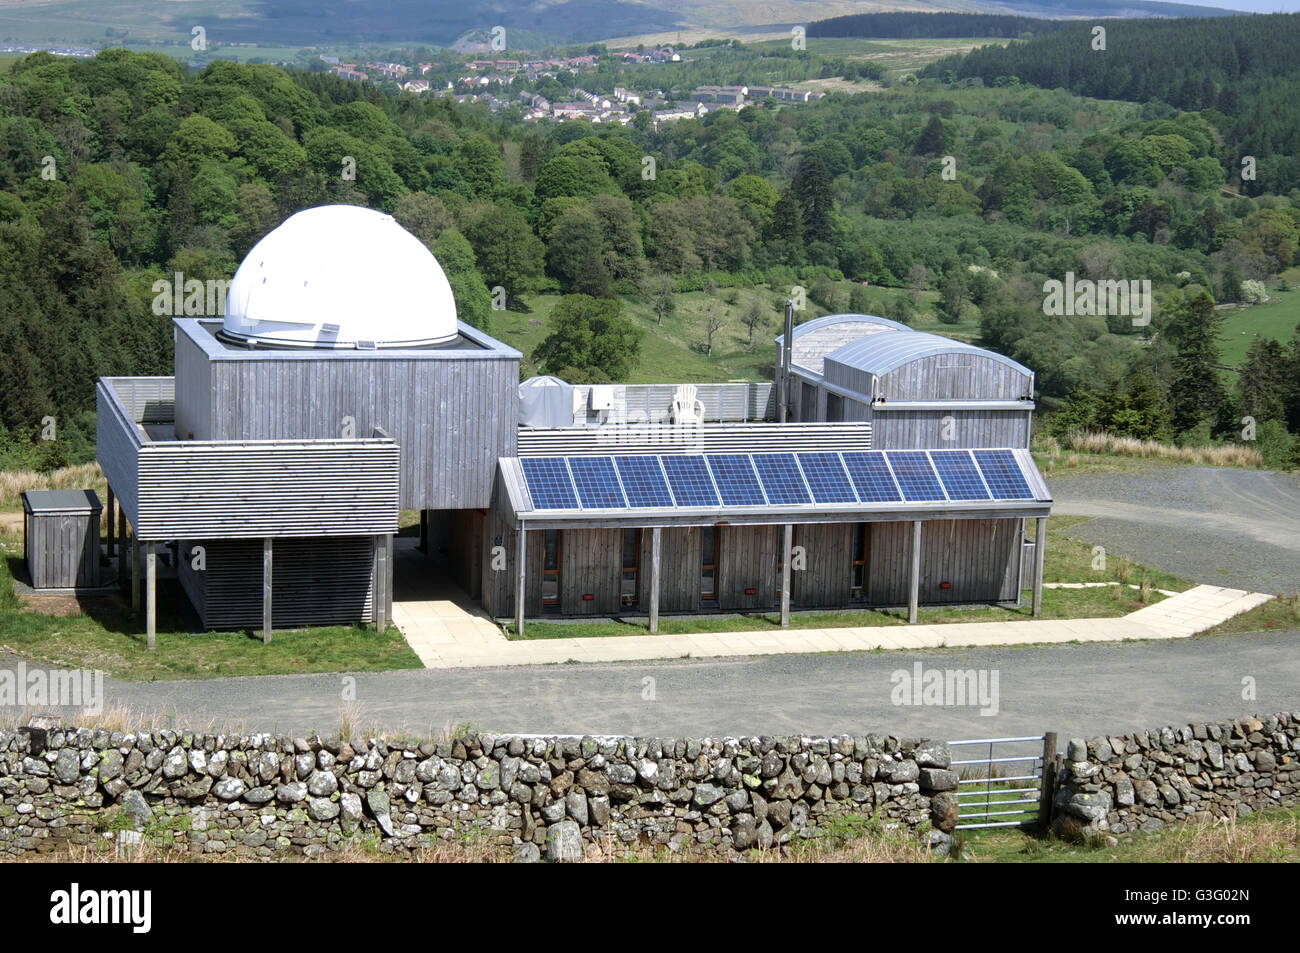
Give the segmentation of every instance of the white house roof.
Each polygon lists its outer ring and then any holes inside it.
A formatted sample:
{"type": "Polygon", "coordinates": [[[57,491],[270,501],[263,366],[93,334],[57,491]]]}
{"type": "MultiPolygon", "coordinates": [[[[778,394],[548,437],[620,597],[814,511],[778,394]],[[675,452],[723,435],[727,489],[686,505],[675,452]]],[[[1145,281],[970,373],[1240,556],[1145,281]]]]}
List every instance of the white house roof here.
{"type": "Polygon", "coordinates": [[[456,306],[449,284],[438,262],[423,243],[385,213],[357,206],[329,205],[297,212],[257,243],[240,265],[229,287],[223,331],[227,337],[269,346],[322,348],[417,347],[450,342],[457,337],[456,306]]]}

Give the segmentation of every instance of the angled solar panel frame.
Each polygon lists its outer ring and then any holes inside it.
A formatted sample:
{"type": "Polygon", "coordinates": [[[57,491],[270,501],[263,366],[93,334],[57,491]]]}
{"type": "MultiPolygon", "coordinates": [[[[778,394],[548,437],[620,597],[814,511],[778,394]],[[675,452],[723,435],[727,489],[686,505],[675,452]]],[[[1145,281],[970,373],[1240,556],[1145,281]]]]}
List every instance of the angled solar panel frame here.
{"type": "Polygon", "coordinates": [[[989,500],[991,496],[978,467],[969,450],[961,449],[952,450],[932,450],[928,452],[935,471],[951,501],[960,502],[989,500]]]}
{"type": "Polygon", "coordinates": [[[1051,501],[1027,454],[1008,448],[985,449],[731,453],[723,454],[659,454],[543,456],[518,458],[533,510],[568,510],[765,509],[890,504],[965,504],[1051,501]]]}
{"type": "Polygon", "coordinates": [[[795,453],[756,453],[750,455],[755,470],[769,503],[773,505],[812,505],[813,498],[795,453]]]}
{"type": "Polygon", "coordinates": [[[706,459],[723,506],[763,506],[769,504],[762,484],[756,471],[750,454],[707,454],[706,459]]]}
{"type": "Polygon", "coordinates": [[[852,481],[845,467],[844,462],[839,452],[807,452],[796,455],[815,504],[843,504],[860,502],[852,481]]]}

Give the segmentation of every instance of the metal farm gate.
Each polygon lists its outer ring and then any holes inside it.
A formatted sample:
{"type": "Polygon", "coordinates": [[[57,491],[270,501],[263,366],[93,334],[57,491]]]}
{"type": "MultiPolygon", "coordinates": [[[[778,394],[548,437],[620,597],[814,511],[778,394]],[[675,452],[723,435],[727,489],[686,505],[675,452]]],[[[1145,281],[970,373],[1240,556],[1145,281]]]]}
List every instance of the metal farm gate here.
{"type": "Polygon", "coordinates": [[[1056,734],[1049,733],[1042,736],[972,739],[947,742],[951,748],[965,748],[971,757],[952,760],[952,769],[959,774],[958,798],[959,814],[956,830],[1046,825],[1049,821],[1056,757],[1056,734]]]}

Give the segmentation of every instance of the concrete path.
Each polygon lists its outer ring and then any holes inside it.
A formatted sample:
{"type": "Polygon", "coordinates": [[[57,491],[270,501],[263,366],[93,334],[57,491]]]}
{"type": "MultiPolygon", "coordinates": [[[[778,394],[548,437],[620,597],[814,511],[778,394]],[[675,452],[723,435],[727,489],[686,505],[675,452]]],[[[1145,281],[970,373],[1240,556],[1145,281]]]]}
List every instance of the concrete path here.
{"type": "Polygon", "coordinates": [[[442,669],[586,662],[619,662],[667,659],[968,647],[1181,638],[1200,632],[1269,600],[1269,595],[1202,585],[1120,618],[854,627],[611,637],[569,638],[510,641],[486,616],[469,606],[460,591],[449,585],[445,598],[395,604],[393,619],[426,668],[442,669]]]}

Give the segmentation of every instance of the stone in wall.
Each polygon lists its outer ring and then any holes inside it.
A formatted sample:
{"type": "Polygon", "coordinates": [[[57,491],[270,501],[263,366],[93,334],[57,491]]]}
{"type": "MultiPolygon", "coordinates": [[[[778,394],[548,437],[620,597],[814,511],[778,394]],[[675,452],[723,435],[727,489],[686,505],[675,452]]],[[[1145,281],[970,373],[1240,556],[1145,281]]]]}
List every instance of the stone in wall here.
{"type": "Polygon", "coordinates": [[[1083,838],[1158,830],[1172,823],[1244,816],[1270,807],[1296,804],[1300,797],[1300,711],[1224,722],[1195,723],[1120,736],[1070,739],[1054,802],[1053,830],[1062,837],[1083,838]]]}

